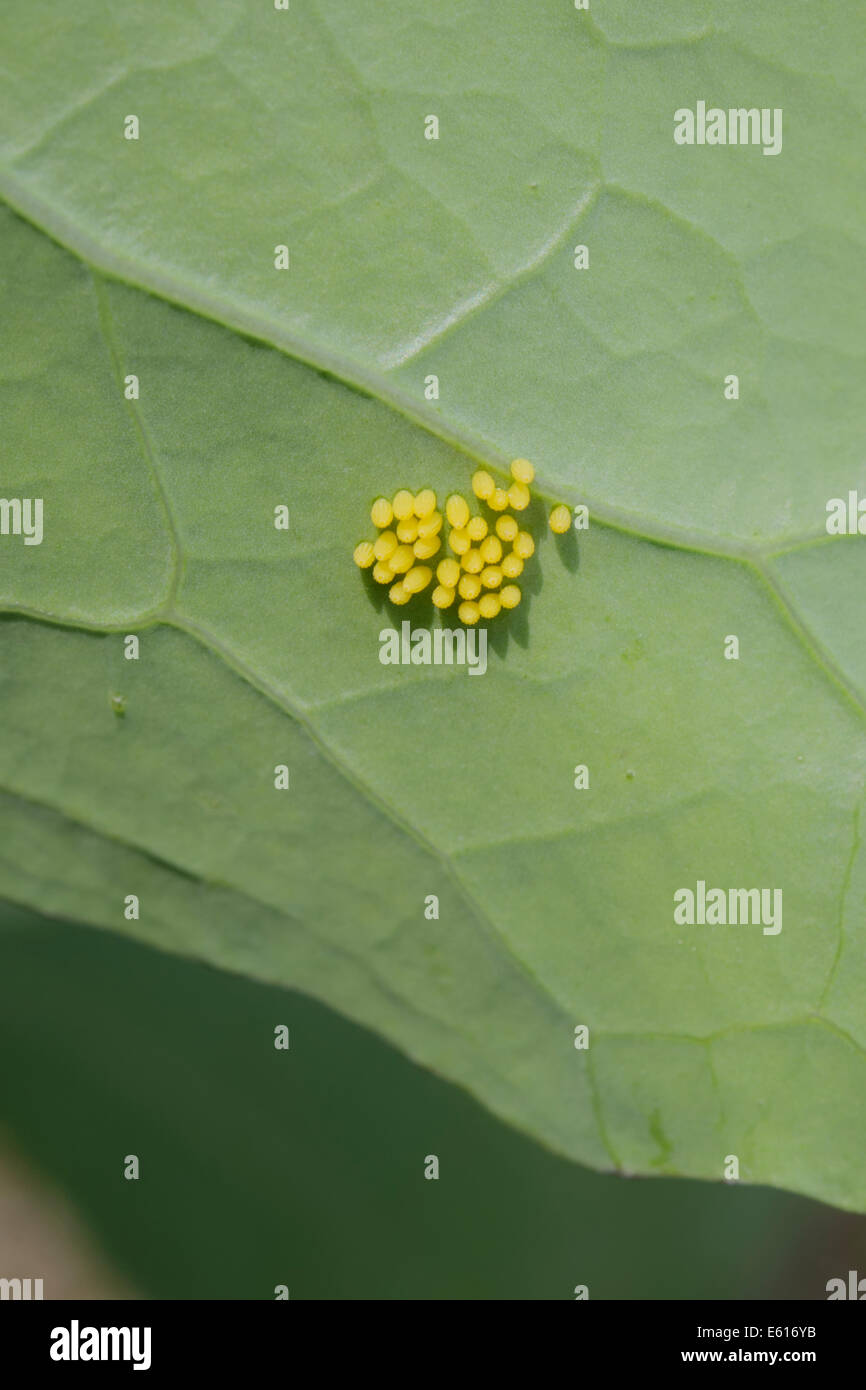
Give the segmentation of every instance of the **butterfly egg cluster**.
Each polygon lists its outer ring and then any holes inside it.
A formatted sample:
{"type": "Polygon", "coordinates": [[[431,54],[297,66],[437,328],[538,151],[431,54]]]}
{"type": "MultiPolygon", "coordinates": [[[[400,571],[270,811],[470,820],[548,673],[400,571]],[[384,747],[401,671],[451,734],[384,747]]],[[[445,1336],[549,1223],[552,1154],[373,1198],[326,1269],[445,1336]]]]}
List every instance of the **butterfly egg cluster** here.
{"type": "Polygon", "coordinates": [[[376,582],[389,586],[389,597],[393,603],[400,605],[407,603],[413,595],[428,587],[433,577],[433,570],[427,562],[433,561],[441,548],[442,513],[438,510],[436,494],[428,487],[415,494],[406,489],[399,489],[390,500],[384,497],[377,498],[371,509],[371,520],[379,532],[375,542],[363,541],[354,550],[354,560],[361,569],[370,569],[376,582]]]}
{"type": "Polygon", "coordinates": [[[451,553],[437,561],[431,602],[442,611],[457,603],[457,616],[466,626],[494,618],[503,610],[516,609],[523,595],[516,582],[535,549],[534,540],[511,513],[525,511],[530,501],[529,485],[534,480],[534,467],[525,459],[515,459],[511,465],[511,483],[507,489],[501,488],[486,470],[477,470],[472,479],[472,493],[494,515],[489,519],[481,512],[474,513],[463,494],[453,493],[447,499],[444,519],[434,492],[428,488],[414,494],[403,488],[390,499],[378,497],[371,508],[371,519],[379,533],[375,541],[363,541],[355,548],[354,560],[361,569],[371,569],[375,582],[389,586],[389,599],[400,606],[433,583],[432,564],[441,549],[444,520],[448,523],[447,546],[451,553]]]}

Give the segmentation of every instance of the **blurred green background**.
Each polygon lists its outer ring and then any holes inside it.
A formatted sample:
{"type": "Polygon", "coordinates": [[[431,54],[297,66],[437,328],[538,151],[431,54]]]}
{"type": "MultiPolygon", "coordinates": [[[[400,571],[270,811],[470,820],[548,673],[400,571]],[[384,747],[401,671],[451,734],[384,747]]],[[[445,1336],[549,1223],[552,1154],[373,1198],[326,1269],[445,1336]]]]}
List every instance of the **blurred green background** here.
{"type": "Polygon", "coordinates": [[[115,1268],[141,1295],[168,1298],[272,1298],[275,1284],[288,1284],[291,1299],[570,1299],[576,1284],[588,1284],[591,1299],[824,1298],[827,1279],[855,1267],[866,1272],[866,1221],[793,1195],[761,1188],[599,1175],[561,1160],[485,1113],[468,1095],[409,1062],[382,1041],[307,998],[131,944],[118,937],[0,904],[0,1126],[33,1170],[64,1191],[115,1268]],[[123,1158],[133,1152],[141,1159],[140,1181],[123,1179],[123,1158]],[[272,1030],[282,1022],[291,1029],[291,1049],[277,1053],[272,1030]],[[434,1152],[440,1159],[440,1181],[424,1180],[424,1157],[434,1152]]]}

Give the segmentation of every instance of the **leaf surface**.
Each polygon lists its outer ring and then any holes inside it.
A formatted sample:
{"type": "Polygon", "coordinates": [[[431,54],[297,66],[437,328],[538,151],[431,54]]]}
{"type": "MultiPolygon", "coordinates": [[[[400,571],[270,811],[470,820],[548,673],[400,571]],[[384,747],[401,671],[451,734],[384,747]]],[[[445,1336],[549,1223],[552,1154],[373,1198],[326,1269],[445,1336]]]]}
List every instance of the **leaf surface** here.
{"type": "Polygon", "coordinates": [[[271,12],[265,5],[157,5],[115,21],[93,0],[51,24],[39,3],[3,18],[15,69],[3,95],[4,423],[3,496],[45,497],[44,543],[2,538],[0,893],[14,900],[307,991],[380,1032],[546,1143],[593,1166],[720,1178],[727,1154],[739,1156],[741,1175],[864,1209],[864,1126],[863,723],[866,663],[856,600],[865,567],[858,539],[825,536],[825,500],[865,483],[862,461],[862,98],[855,55],[863,35],[842,3],[777,14],[744,3],[569,7],[380,4],[374,16],[339,0],[271,12]],[[404,486],[464,490],[479,457],[497,469],[516,453],[535,459],[540,493],[530,519],[541,544],[523,606],[494,628],[488,672],[380,665],[379,630],[399,621],[350,564],[374,495],[404,486]],[[672,112],[703,94],[722,105],[784,108],[784,150],[676,148],[672,112]],[[784,890],[784,928],[675,926],[672,894],[697,882],[784,890]],[[544,506],[586,500],[593,522],[578,544],[545,535],[544,506]],[[140,634],[140,661],[123,660],[127,632],[140,634]],[[290,246],[291,270],[274,270],[274,245],[290,246]],[[290,792],[274,791],[273,768],[289,765],[290,792]],[[723,399],[727,373],[740,375],[741,399],[723,399]],[[127,113],[140,116],[140,140],[122,138],[127,113]],[[590,247],[590,270],[573,269],[575,244],[590,247]],[[590,767],[590,791],[574,790],[575,765],[590,767]],[[440,116],[440,141],[424,141],[427,114],[440,116]],[[573,1048],[576,1025],[590,1026],[590,1051],[573,1048]],[[124,920],[126,895],[140,897],[141,920],[124,920]],[[287,535],[272,525],[280,503],[292,511],[287,535]],[[123,399],[127,374],[140,378],[140,400],[123,399]],[[727,635],[739,636],[740,660],[722,658],[727,635]],[[424,919],[426,895],[440,897],[439,921],[424,919]],[[429,374],[439,376],[440,401],[423,396],[429,374]]]}

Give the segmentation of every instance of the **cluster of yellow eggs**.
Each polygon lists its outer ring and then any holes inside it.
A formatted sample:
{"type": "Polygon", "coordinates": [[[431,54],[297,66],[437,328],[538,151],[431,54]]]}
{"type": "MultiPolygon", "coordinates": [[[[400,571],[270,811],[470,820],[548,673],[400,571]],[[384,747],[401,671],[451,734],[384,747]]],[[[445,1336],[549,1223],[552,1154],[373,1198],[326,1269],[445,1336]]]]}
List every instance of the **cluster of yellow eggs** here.
{"type": "MultiPolygon", "coordinates": [[[[478,470],[471,479],[474,496],[497,515],[491,524],[482,513],[473,514],[465,497],[455,492],[448,497],[443,518],[434,490],[427,488],[415,494],[401,488],[390,500],[381,496],[372,504],[371,519],[379,534],[374,542],[363,541],[354,550],[354,560],[361,569],[372,569],[373,580],[389,587],[389,599],[400,606],[434,582],[433,564],[442,547],[444,521],[448,521],[447,547],[453,553],[440,559],[436,565],[432,603],[444,611],[458,601],[458,618],[467,625],[494,618],[503,610],[515,609],[521,600],[521,591],[516,582],[536,547],[532,537],[508,511],[524,512],[530,501],[529,485],[534,479],[534,467],[525,459],[512,461],[510,487],[501,489],[487,470],[478,470]]],[[[564,506],[551,512],[550,527],[559,531],[557,511],[571,515],[564,506]]]]}

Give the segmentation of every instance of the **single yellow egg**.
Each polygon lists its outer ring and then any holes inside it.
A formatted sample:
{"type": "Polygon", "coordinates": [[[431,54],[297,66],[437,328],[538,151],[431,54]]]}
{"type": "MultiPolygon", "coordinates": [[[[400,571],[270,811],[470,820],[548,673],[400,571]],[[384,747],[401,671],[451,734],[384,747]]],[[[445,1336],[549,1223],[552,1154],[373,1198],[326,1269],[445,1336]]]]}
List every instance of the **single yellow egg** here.
{"type": "Polygon", "coordinates": [[[488,535],[488,524],[485,518],[479,515],[470,517],[465,529],[467,534],[474,543],[482,540],[488,535]]]}
{"type": "Polygon", "coordinates": [[[371,509],[371,519],[373,523],[378,529],[382,529],[390,525],[393,515],[392,503],[386,497],[379,497],[374,502],[371,509]]]}
{"type": "Polygon", "coordinates": [[[488,620],[494,618],[499,614],[501,606],[500,596],[495,593],[484,593],[480,599],[478,605],[481,617],[488,620]]]}
{"type": "Polygon", "coordinates": [[[393,582],[395,578],[395,574],[389,563],[378,561],[372,571],[373,577],[376,582],[380,584],[389,584],[393,582]]]}
{"type": "Polygon", "coordinates": [[[419,538],[429,538],[438,534],[442,528],[443,520],[441,512],[434,510],[431,514],[422,519],[419,523],[418,528],[418,534],[419,538]]]}
{"type": "Polygon", "coordinates": [[[353,558],[355,562],[360,568],[365,569],[369,568],[374,565],[376,559],[373,542],[365,541],[358,544],[353,553],[353,558]]]}
{"type": "Polygon", "coordinates": [[[514,552],[521,558],[525,560],[529,558],[534,554],[535,544],[531,535],[527,532],[523,531],[519,531],[514,541],[513,546],[514,552]]]}
{"type": "Polygon", "coordinates": [[[398,546],[389,558],[388,563],[393,571],[397,574],[402,574],[407,572],[411,568],[414,563],[415,558],[413,548],[407,544],[398,546]]]}
{"type": "Polygon", "coordinates": [[[422,565],[411,568],[403,579],[403,586],[410,594],[419,592],[428,586],[433,577],[432,570],[427,566],[422,565]]]}
{"type": "Polygon", "coordinates": [[[419,524],[417,518],[411,517],[406,519],[399,521],[396,528],[396,534],[399,542],[406,544],[413,544],[418,536],[418,528],[419,524]]]}
{"type": "Polygon", "coordinates": [[[451,589],[455,588],[460,578],[461,570],[459,563],[453,558],[447,557],[440,562],[437,568],[437,578],[442,586],[451,589]]]}
{"type": "Polygon", "coordinates": [[[415,516],[420,519],[430,516],[436,508],[436,493],[431,489],[427,488],[422,490],[414,497],[414,508],[415,516]]]}
{"type": "Polygon", "coordinates": [[[458,616],[465,625],[473,625],[478,622],[480,615],[480,610],[477,604],[471,601],[463,601],[458,608],[458,616]]]}
{"type": "Polygon", "coordinates": [[[416,558],[426,560],[430,559],[435,556],[441,547],[441,540],[436,536],[429,538],[420,538],[415,542],[413,547],[416,558]]]}
{"type": "Polygon", "coordinates": [[[550,529],[556,534],[565,534],[571,528],[572,515],[568,506],[561,504],[553,508],[550,514],[549,521],[550,529]]]}
{"type": "Polygon", "coordinates": [[[518,531],[518,524],[514,517],[507,515],[502,515],[497,518],[495,525],[495,529],[497,534],[503,542],[512,543],[518,531]]]}
{"type": "Polygon", "coordinates": [[[474,493],[478,498],[483,500],[489,497],[493,492],[495,488],[495,482],[492,476],[485,470],[479,470],[473,475],[472,482],[472,488],[474,493]]]}
{"type": "Polygon", "coordinates": [[[389,591],[389,598],[395,604],[402,605],[408,602],[412,596],[410,591],[406,589],[404,582],[398,581],[392,585],[389,591]]]}
{"type": "Polygon", "coordinates": [[[479,549],[470,549],[462,557],[462,566],[465,571],[471,574],[476,574],[480,572],[483,567],[483,561],[479,549]]]}
{"type": "Polygon", "coordinates": [[[393,514],[398,520],[405,520],[414,514],[414,498],[412,493],[406,489],[401,489],[394,495],[393,502],[393,514]]]}
{"type": "Polygon", "coordinates": [[[533,466],[527,459],[519,458],[512,461],[510,468],[511,474],[515,481],[527,485],[533,482],[535,475],[535,471],[533,466]]]}
{"type": "Polygon", "coordinates": [[[391,554],[396,550],[398,543],[396,534],[390,530],[386,530],[379,535],[374,543],[374,553],[377,560],[383,561],[388,560],[391,554]]]}
{"type": "Polygon", "coordinates": [[[451,494],[446,503],[446,515],[450,525],[459,529],[464,528],[469,518],[470,512],[469,505],[461,494],[451,494]]]}
{"type": "Polygon", "coordinates": [[[477,598],[481,591],[481,580],[477,575],[469,574],[463,574],[459,580],[458,589],[461,598],[467,600],[473,600],[477,598]]]}
{"type": "Polygon", "coordinates": [[[517,607],[521,600],[521,592],[518,586],[514,584],[510,584],[503,587],[499,594],[500,601],[503,608],[508,609],[513,609],[517,607]]]}
{"type": "Polygon", "coordinates": [[[455,592],[454,588],[440,584],[434,590],[432,596],[432,603],[439,609],[444,609],[450,607],[453,603],[455,599],[455,592]]]}
{"type": "Polygon", "coordinates": [[[517,482],[513,482],[508,490],[508,500],[512,508],[516,511],[523,511],[528,507],[530,500],[530,493],[528,488],[523,483],[517,482]]]}
{"type": "Polygon", "coordinates": [[[487,564],[496,564],[502,558],[502,545],[500,540],[495,535],[490,535],[483,540],[479,548],[482,557],[487,564]]]}
{"type": "Polygon", "coordinates": [[[503,572],[499,566],[492,565],[484,568],[481,573],[481,582],[483,587],[489,589],[493,589],[497,588],[501,585],[503,577],[503,572]]]}
{"type": "Polygon", "coordinates": [[[504,577],[510,579],[514,579],[520,576],[524,568],[524,561],[516,552],[512,551],[503,557],[500,564],[504,577]]]}
{"type": "Polygon", "coordinates": [[[507,492],[503,489],[497,487],[487,498],[487,503],[492,510],[500,512],[505,511],[509,504],[509,497],[507,492]]]}
{"type": "Polygon", "coordinates": [[[458,555],[463,555],[470,549],[471,543],[470,539],[465,530],[458,528],[454,528],[450,533],[448,541],[450,548],[458,555]]]}

